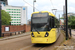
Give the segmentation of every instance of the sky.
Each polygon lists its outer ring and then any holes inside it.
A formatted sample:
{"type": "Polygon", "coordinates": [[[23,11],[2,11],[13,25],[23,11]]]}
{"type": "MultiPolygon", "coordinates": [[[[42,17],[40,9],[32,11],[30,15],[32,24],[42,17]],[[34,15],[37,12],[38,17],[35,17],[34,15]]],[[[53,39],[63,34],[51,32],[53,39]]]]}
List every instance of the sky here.
{"type": "MultiPolygon", "coordinates": [[[[36,7],[36,9],[39,9],[34,11],[38,11],[39,10],[39,11],[48,11],[51,12],[55,14],[55,11],[52,12],[52,9],[57,9],[56,16],[57,18],[59,18],[59,13],[62,18],[62,14],[63,14],[63,7],[65,5],[65,0],[36,0],[36,2],[35,2],[35,7],[36,7]]],[[[32,6],[33,6],[33,0],[25,0],[23,1],[23,0],[8,0],[8,5],[12,5],[12,6],[27,6],[28,7],[28,16],[27,16],[28,20],[31,19],[31,15],[33,13],[33,7],[32,6]],[[28,5],[27,3],[29,3],[28,5]],[[25,1],[27,1],[25,2],[25,1]],[[26,3],[27,2],[27,3],[26,3]],[[30,5],[29,5],[30,4],[30,5]],[[30,6],[31,5],[31,6],[30,6]]],[[[68,13],[75,13],[75,6],[74,6],[75,5],[75,0],[72,1],[72,0],[68,0],[68,13]]]]}

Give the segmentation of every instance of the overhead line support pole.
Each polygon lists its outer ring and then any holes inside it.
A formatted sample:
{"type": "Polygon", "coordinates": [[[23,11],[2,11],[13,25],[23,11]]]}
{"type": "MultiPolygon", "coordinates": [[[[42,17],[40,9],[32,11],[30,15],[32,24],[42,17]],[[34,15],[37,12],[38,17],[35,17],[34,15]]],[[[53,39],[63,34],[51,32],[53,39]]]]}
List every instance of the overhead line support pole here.
{"type": "Polygon", "coordinates": [[[66,12],[66,40],[68,40],[68,22],[67,11],[67,0],[65,0],[65,4],[66,12]]]}

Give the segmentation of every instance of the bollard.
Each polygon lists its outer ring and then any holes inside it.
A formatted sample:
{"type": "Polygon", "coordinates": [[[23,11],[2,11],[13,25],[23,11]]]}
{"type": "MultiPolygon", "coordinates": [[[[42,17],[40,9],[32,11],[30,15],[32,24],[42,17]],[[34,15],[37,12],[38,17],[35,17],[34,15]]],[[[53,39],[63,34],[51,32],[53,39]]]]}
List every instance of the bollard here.
{"type": "Polygon", "coordinates": [[[15,34],[16,36],[16,31],[15,34]]]}
{"type": "Polygon", "coordinates": [[[20,34],[20,32],[17,33],[20,34]]]}
{"type": "Polygon", "coordinates": [[[4,34],[3,32],[3,36],[4,38],[4,34]]]}
{"type": "Polygon", "coordinates": [[[71,28],[69,29],[70,35],[71,38],[71,28]]]}
{"type": "Polygon", "coordinates": [[[10,33],[10,36],[12,36],[12,33],[10,33]]]}

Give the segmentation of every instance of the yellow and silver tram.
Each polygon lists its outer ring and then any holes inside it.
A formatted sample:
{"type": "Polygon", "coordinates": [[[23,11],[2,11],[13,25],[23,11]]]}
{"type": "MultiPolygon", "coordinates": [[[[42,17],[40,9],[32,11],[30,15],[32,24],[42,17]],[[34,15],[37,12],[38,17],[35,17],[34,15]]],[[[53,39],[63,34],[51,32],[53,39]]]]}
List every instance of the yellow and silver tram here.
{"type": "Polygon", "coordinates": [[[56,41],[60,34],[58,33],[59,31],[58,27],[59,29],[59,21],[55,16],[55,15],[47,11],[42,11],[40,12],[33,12],[31,16],[31,42],[34,43],[40,43],[38,44],[44,43],[42,44],[46,43],[44,44],[54,43],[56,41]]]}

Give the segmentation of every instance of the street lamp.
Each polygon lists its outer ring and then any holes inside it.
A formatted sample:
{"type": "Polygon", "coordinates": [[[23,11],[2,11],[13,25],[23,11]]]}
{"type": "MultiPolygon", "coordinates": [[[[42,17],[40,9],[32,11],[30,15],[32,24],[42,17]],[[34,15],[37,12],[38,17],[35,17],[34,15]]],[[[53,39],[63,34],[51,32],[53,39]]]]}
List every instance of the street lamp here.
{"type": "Polygon", "coordinates": [[[33,12],[35,12],[35,9],[34,4],[36,1],[37,0],[33,0],[33,12]]]}

